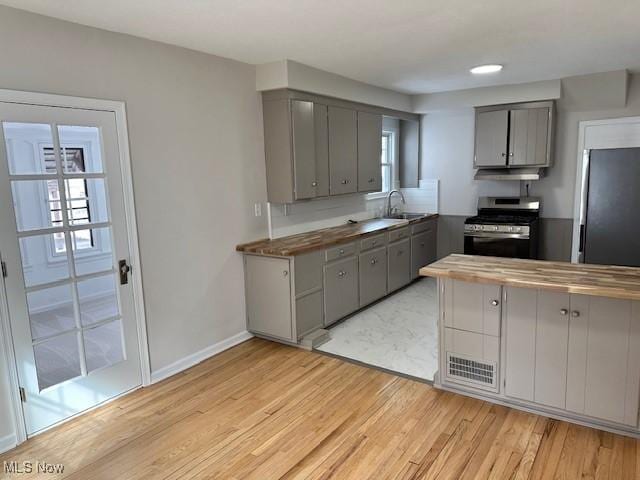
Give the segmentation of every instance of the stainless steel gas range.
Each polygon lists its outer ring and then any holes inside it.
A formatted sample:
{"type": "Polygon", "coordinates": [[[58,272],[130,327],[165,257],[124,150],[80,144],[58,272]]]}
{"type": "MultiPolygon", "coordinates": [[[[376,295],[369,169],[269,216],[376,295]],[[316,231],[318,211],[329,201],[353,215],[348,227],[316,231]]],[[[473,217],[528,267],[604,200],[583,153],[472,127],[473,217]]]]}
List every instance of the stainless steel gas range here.
{"type": "Polygon", "coordinates": [[[464,234],[464,250],[465,254],[534,259],[538,258],[539,219],[540,199],[536,197],[480,197],[478,201],[478,215],[465,219],[464,234]]]}

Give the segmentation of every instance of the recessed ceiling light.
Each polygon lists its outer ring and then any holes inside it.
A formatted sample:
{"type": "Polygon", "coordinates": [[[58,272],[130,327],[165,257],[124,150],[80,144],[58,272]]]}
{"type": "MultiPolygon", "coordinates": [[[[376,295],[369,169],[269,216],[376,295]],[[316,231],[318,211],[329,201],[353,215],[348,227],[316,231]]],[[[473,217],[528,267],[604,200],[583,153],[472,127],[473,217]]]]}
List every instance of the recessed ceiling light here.
{"type": "Polygon", "coordinates": [[[474,74],[485,74],[498,72],[502,70],[503,69],[503,65],[497,64],[489,64],[485,65],[482,65],[474,67],[470,69],[470,72],[474,74]]]}

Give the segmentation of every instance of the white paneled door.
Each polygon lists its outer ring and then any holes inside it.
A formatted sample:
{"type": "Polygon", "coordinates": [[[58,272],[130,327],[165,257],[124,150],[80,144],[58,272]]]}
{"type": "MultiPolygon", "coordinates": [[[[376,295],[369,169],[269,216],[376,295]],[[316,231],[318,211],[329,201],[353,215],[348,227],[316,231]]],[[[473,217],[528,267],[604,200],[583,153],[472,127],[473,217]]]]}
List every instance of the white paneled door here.
{"type": "Polygon", "coordinates": [[[115,112],[0,102],[0,254],[5,267],[4,284],[27,433],[32,434],[134,388],[142,383],[137,326],[132,286],[128,269],[130,256],[115,112]]]}

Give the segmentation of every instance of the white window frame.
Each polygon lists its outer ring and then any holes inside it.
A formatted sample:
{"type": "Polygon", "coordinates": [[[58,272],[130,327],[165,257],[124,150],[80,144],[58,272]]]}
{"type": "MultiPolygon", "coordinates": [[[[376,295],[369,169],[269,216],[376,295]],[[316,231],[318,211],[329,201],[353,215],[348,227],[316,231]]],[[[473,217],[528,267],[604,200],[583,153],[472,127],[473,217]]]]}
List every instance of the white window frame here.
{"type": "Polygon", "coordinates": [[[383,136],[387,136],[389,139],[387,148],[388,162],[383,162],[381,157],[380,168],[384,165],[390,165],[390,175],[391,181],[390,190],[375,192],[367,194],[367,200],[373,200],[382,198],[386,198],[389,192],[397,187],[398,183],[397,148],[398,134],[396,130],[388,129],[383,129],[381,137],[381,142],[383,136]]]}

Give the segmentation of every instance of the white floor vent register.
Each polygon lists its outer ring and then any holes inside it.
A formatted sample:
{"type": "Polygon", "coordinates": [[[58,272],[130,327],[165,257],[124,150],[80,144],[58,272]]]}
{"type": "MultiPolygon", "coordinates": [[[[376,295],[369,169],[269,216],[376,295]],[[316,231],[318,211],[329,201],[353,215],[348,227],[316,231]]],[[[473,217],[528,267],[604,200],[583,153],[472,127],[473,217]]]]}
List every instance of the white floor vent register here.
{"type": "Polygon", "coordinates": [[[497,364],[494,362],[484,362],[471,359],[447,352],[447,377],[453,380],[465,383],[469,383],[492,390],[497,389],[497,374],[496,376],[497,364]]]}

